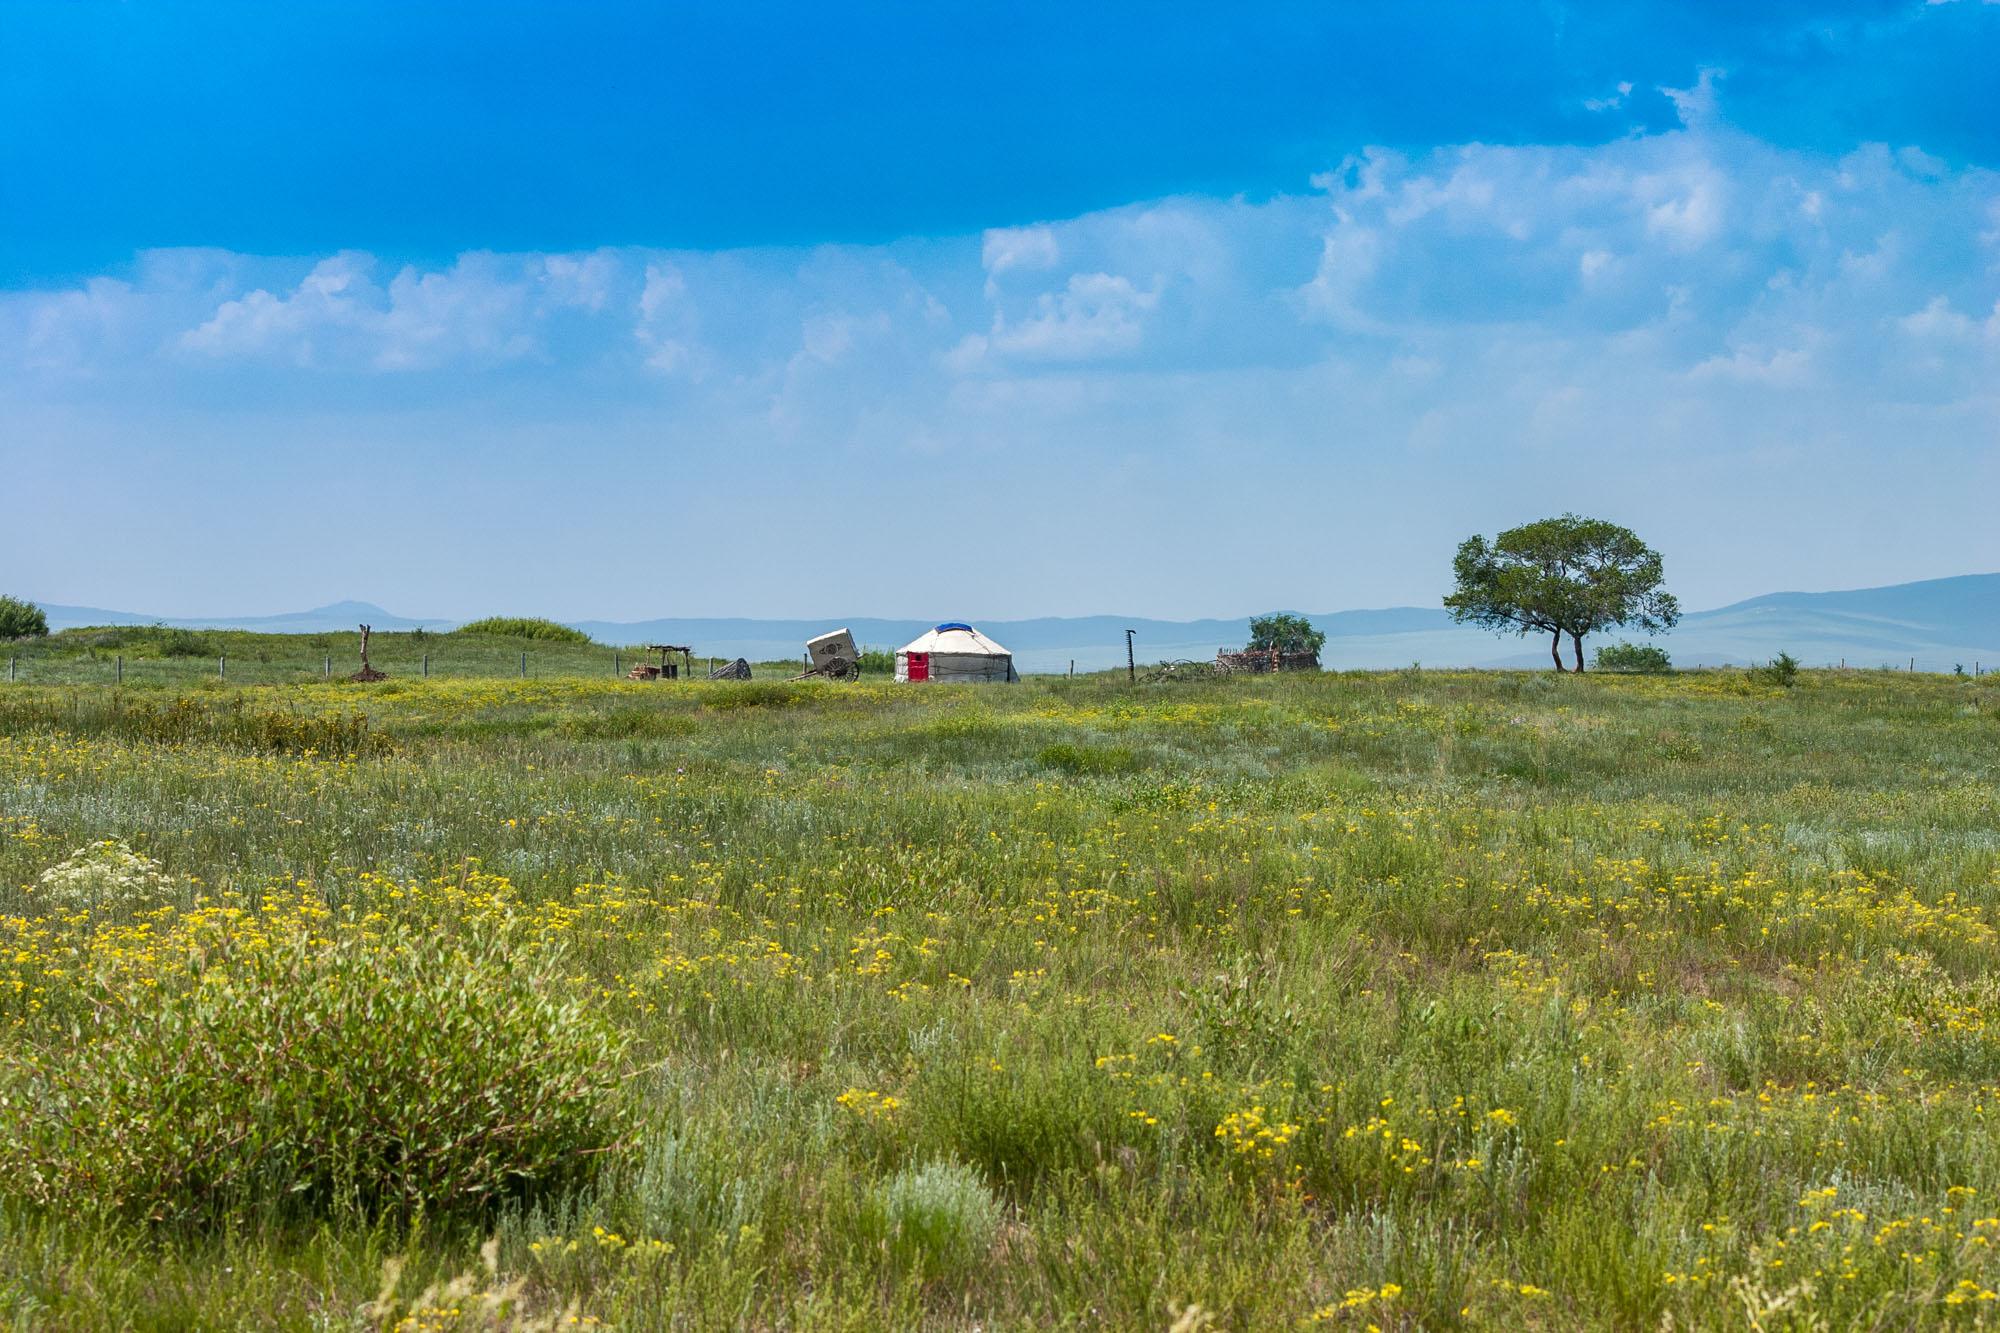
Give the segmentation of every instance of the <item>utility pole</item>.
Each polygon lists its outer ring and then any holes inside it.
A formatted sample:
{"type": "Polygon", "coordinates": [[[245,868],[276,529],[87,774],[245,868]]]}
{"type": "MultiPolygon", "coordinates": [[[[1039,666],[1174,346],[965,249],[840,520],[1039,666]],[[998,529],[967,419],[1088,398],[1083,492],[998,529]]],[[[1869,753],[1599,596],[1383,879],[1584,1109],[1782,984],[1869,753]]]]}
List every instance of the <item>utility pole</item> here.
{"type": "Polygon", "coordinates": [[[1130,627],[1123,631],[1127,639],[1128,661],[1128,682],[1136,683],[1136,669],[1133,642],[1136,631],[1130,627]]]}

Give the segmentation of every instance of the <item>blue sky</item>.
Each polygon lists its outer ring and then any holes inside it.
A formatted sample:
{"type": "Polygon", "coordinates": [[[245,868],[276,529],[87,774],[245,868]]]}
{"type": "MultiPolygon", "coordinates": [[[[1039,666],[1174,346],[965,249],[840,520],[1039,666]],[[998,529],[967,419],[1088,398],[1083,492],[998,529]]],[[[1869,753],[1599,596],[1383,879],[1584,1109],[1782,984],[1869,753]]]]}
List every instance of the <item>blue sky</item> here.
{"type": "Polygon", "coordinates": [[[520,610],[618,619],[670,614],[1187,615],[1436,602],[1460,537],[1570,508],[1626,521],[1664,551],[1672,584],[1695,606],[1775,589],[1853,586],[2000,566],[2000,86],[2000,5],[1304,5],[716,6],[44,4],[0,8],[0,461],[23,497],[0,532],[0,587],[48,600],[177,614],[273,611],[354,596],[425,616],[520,610]]]}

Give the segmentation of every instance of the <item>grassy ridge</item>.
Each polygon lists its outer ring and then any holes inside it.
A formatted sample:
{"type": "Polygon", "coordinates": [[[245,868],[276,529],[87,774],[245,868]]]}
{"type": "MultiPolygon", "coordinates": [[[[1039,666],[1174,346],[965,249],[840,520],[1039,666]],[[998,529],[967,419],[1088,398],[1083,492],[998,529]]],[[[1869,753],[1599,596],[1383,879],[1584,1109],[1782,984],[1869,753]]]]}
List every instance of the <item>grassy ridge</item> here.
{"type": "MultiPolygon", "coordinates": [[[[117,683],[120,657],[125,687],[184,687],[223,680],[235,684],[305,684],[343,678],[359,669],[359,632],[276,634],[235,630],[196,630],[159,626],[121,626],[65,630],[47,637],[0,643],[0,674],[11,659],[16,684],[105,686],[117,683]]],[[[372,665],[399,680],[430,678],[520,678],[524,659],[529,678],[616,678],[622,671],[655,658],[640,647],[595,644],[580,632],[545,621],[494,618],[445,633],[431,631],[377,632],[371,635],[370,653],[372,665]]],[[[758,675],[782,676],[802,669],[790,662],[759,664],[758,675]]],[[[729,659],[696,656],[697,675],[729,659]]],[[[885,676],[893,670],[893,662],[863,664],[885,676]]]]}
{"type": "Polygon", "coordinates": [[[18,687],[0,700],[0,1016],[15,1043],[64,1059],[78,976],[135,988],[176,984],[199,932],[366,939],[385,922],[443,943],[504,937],[559,969],[623,1038],[640,1125],[588,1186],[409,1231],[335,1209],[202,1230],[48,1214],[0,1181],[0,1312],[24,1327],[213,1324],[310,1328],[361,1316],[391,1255],[406,1254],[405,1290],[471,1272],[462,1293],[509,1289],[517,1306],[637,1327],[1156,1327],[1703,1327],[1970,1325],[2000,1305],[2000,1041],[1992,960],[2000,935],[2000,684],[1896,675],[1808,673],[1789,691],[1730,674],[1620,679],[1408,672],[1138,687],[1092,680],[977,689],[485,680],[206,690],[162,698],[18,687]],[[78,845],[117,836],[157,861],[179,896],[146,911],[52,912],[35,881],[78,845]]]}

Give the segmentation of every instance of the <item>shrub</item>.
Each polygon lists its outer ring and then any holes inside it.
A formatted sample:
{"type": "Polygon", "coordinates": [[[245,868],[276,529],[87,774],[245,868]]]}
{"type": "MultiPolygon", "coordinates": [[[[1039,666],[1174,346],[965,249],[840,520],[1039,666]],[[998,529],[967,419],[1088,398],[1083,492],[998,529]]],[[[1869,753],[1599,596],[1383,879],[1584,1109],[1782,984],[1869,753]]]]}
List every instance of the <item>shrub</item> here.
{"type": "Polygon", "coordinates": [[[884,1245],[897,1264],[931,1273],[957,1272],[971,1265],[989,1250],[999,1227],[1002,1208],[977,1171],[957,1162],[935,1161],[919,1167],[905,1167],[870,1187],[861,1211],[862,1233],[884,1245]]]}
{"type": "Polygon", "coordinates": [[[533,617],[488,617],[457,626],[453,634],[497,636],[567,644],[590,644],[590,636],[582,631],[545,618],[533,617]]]}
{"type": "Polygon", "coordinates": [[[1749,674],[1751,678],[1761,683],[1777,685],[1789,689],[1797,684],[1801,665],[1790,654],[1781,652],[1769,663],[1763,666],[1752,668],[1749,674]]]}
{"type": "Polygon", "coordinates": [[[1106,775],[1130,772],[1140,767],[1133,750],[1123,746],[1094,747],[1063,743],[1055,743],[1044,747],[1036,754],[1037,762],[1045,767],[1073,775],[1106,775]]]}
{"type": "Polygon", "coordinates": [[[158,650],[164,657],[175,658],[201,657],[210,655],[213,645],[208,637],[185,628],[164,629],[158,639],[158,650]]]}
{"type": "Polygon", "coordinates": [[[18,1041],[0,1049],[0,1187],[46,1209],[161,1221],[213,1222],[257,1211],[413,1216],[478,1210],[528,1189],[575,1182],[620,1136],[625,1118],[618,1095],[624,1039],[575,999],[562,998],[553,961],[522,962],[497,939],[478,940],[446,956],[435,939],[392,930],[373,939],[347,934],[331,944],[296,936],[259,949],[224,944],[221,957],[181,983],[130,989],[108,970],[88,983],[91,1016],[80,1030],[41,1047],[18,1041]]]}
{"type": "Polygon", "coordinates": [[[1656,645],[1623,642],[1615,644],[1600,646],[1595,655],[1596,670],[1620,673],[1649,674],[1665,674],[1671,670],[1671,660],[1666,650],[1656,645]]]}
{"type": "Polygon", "coordinates": [[[32,893],[35,903],[64,912],[117,910],[140,906],[156,906],[172,894],[177,885],[158,863],[134,851],[121,840],[109,839],[86,846],[38,877],[32,893]]]}
{"type": "Polygon", "coordinates": [[[0,594],[0,639],[8,639],[46,636],[49,632],[45,614],[37,604],[0,594]]]}

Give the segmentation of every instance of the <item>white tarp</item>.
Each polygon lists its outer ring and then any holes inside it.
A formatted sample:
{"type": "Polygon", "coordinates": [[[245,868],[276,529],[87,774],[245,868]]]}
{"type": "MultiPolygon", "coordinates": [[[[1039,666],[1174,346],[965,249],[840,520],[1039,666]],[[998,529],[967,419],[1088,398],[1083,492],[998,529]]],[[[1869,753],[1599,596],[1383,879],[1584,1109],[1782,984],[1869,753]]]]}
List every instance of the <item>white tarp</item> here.
{"type": "Polygon", "coordinates": [[[959,622],[946,622],[927,632],[897,651],[895,680],[908,683],[913,677],[910,658],[915,653],[922,664],[914,679],[944,682],[983,682],[1004,683],[1018,680],[1011,653],[970,626],[959,622]]]}

